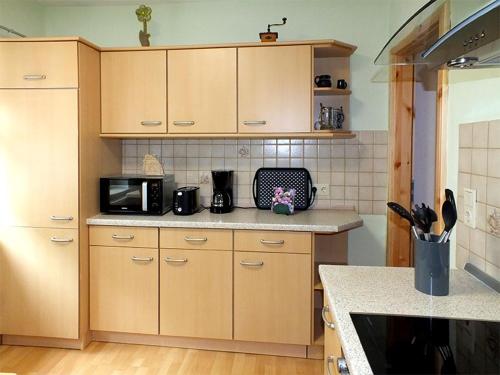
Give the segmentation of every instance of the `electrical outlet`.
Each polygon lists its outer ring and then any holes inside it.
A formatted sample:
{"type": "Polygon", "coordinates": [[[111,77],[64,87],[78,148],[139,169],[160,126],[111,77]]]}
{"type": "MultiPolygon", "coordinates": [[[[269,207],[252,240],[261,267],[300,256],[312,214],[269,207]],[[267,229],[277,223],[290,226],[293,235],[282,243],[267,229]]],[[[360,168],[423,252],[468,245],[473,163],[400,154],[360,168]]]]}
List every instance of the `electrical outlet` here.
{"type": "Polygon", "coordinates": [[[477,194],[476,190],[470,189],[464,189],[464,224],[472,228],[476,228],[476,194],[477,194]]]}
{"type": "Polygon", "coordinates": [[[315,184],[317,185],[313,185],[317,188],[317,195],[320,196],[328,196],[330,195],[329,186],[328,184],[315,184]]]}

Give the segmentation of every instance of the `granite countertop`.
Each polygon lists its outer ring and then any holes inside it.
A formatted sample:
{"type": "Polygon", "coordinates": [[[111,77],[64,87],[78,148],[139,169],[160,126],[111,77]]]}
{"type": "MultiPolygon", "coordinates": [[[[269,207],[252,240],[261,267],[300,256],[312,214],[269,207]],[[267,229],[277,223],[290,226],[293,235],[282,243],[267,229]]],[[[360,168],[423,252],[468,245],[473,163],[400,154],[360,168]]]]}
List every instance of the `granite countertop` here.
{"type": "Polygon", "coordinates": [[[319,272],[330,307],[334,315],[337,332],[342,345],[349,370],[352,375],[360,374],[364,375],[373,374],[349,314],[349,312],[398,315],[428,316],[461,319],[488,320],[496,321],[500,320],[500,294],[489,288],[469,274],[463,270],[451,270],[450,279],[450,292],[448,296],[442,297],[432,297],[418,291],[414,287],[414,268],[376,267],[336,266],[320,265],[319,272]]]}
{"type": "Polygon", "coordinates": [[[329,233],[345,231],[359,227],[363,225],[362,218],[353,210],[325,210],[317,209],[302,211],[296,211],[294,215],[287,216],[275,214],[268,210],[248,209],[235,208],[231,213],[223,214],[213,214],[206,210],[190,216],[178,216],[170,212],[162,216],[118,215],[101,214],[88,219],[86,224],[93,225],[126,226],[157,227],[207,228],[219,229],[279,230],[316,232],[329,233]]]}

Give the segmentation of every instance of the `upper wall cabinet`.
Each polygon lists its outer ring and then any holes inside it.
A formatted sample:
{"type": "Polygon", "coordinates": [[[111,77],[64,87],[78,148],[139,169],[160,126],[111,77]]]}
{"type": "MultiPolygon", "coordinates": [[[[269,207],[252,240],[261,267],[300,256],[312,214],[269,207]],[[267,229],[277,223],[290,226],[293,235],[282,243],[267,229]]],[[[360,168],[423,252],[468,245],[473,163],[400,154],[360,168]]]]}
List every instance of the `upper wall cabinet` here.
{"type": "Polygon", "coordinates": [[[65,90],[41,89],[33,90],[21,89],[19,90],[0,90],[0,181],[4,182],[1,189],[2,196],[6,197],[2,204],[3,213],[0,217],[0,222],[10,225],[34,227],[78,228],[78,93],[77,89],[65,90]]]}
{"type": "Polygon", "coordinates": [[[167,80],[166,51],[139,51],[101,52],[102,118],[101,130],[103,134],[165,134],[167,130],[167,92],[166,88],[167,80]]]}
{"type": "Polygon", "coordinates": [[[251,47],[238,49],[238,133],[305,133],[311,131],[311,115],[312,65],[311,46],[307,45],[291,46],[251,47]]]}
{"type": "Polygon", "coordinates": [[[77,42],[6,42],[0,44],[0,88],[74,88],[78,87],[78,83],[77,42]]]}
{"type": "Polygon", "coordinates": [[[168,50],[168,133],[185,134],[236,133],[237,129],[236,62],[237,64],[236,48],[215,48],[211,49],[168,50]]]}

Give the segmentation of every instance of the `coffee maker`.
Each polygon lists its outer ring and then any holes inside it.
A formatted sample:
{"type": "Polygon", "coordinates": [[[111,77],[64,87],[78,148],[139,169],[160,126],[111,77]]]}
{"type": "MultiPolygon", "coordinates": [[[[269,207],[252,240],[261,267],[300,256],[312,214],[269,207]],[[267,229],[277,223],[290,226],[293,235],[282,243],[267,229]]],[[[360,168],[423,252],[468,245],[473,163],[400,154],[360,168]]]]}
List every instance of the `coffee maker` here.
{"type": "Polygon", "coordinates": [[[210,210],[211,213],[219,213],[217,214],[227,213],[232,211],[234,207],[233,198],[233,170],[213,170],[212,173],[213,190],[212,199],[210,210]]]}

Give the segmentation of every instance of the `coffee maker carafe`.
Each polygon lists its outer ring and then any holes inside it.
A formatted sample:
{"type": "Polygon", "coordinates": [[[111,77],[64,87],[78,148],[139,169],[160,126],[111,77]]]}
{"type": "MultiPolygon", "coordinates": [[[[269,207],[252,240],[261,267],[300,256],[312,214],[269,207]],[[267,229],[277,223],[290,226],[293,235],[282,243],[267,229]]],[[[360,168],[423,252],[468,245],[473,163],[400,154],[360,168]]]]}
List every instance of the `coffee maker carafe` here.
{"type": "Polygon", "coordinates": [[[211,213],[227,213],[232,211],[234,206],[233,199],[233,170],[213,170],[212,173],[213,190],[212,199],[210,210],[211,213]]]}

